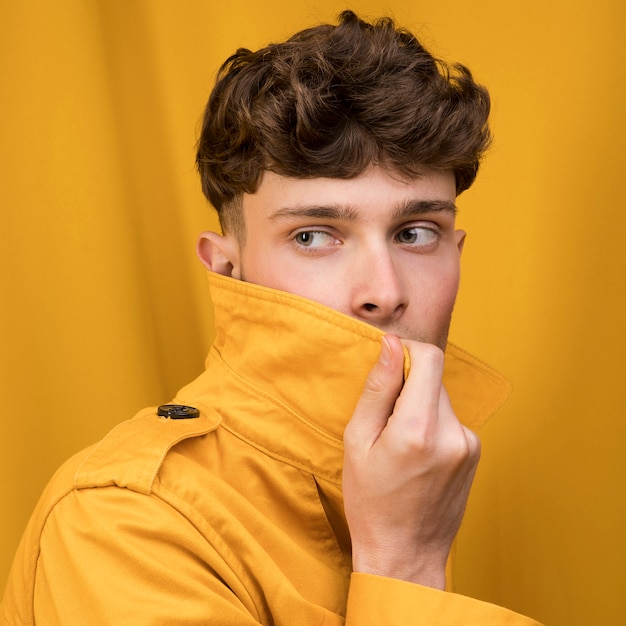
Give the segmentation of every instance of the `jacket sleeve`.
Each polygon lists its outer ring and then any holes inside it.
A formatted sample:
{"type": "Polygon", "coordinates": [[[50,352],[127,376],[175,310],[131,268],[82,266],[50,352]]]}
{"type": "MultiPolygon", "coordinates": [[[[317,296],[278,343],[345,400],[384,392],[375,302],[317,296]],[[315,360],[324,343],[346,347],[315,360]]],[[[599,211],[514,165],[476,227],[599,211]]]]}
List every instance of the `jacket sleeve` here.
{"type": "Polygon", "coordinates": [[[405,626],[409,625],[422,626],[504,626],[541,626],[538,622],[493,604],[460,595],[389,578],[359,573],[352,573],[348,601],[346,626],[405,626]]]}
{"type": "Polygon", "coordinates": [[[2,622],[9,624],[44,624],[49,625],[86,624],[180,625],[212,624],[245,626],[265,621],[258,613],[245,588],[228,569],[190,522],[158,498],[115,487],[73,490],[53,507],[41,528],[28,528],[18,552],[2,606],[2,622]],[[41,533],[38,541],[32,534],[41,533]]]}

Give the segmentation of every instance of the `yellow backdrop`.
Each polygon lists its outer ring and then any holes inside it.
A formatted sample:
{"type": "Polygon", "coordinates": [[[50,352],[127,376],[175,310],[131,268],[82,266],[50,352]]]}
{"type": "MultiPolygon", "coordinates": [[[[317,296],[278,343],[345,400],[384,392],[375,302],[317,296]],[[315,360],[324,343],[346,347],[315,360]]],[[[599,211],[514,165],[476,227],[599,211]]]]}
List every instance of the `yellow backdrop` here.
{"type": "MultiPolygon", "coordinates": [[[[349,6],[371,17],[390,12],[425,38],[440,56],[465,61],[493,93],[496,141],[475,188],[461,197],[461,225],[470,232],[464,255],[464,278],[452,338],[510,376],[516,389],[509,403],[483,431],[484,453],[458,549],[458,590],[531,614],[551,625],[618,624],[626,613],[623,586],[626,457],[625,306],[626,173],[622,151],[626,143],[625,12],[622,0],[531,0],[523,4],[491,0],[355,1],[349,6]]],[[[47,478],[64,459],[143,406],[163,401],[200,370],[213,332],[204,274],[194,255],[195,234],[216,224],[200,193],[193,167],[193,150],[200,114],[218,64],[239,45],[257,46],[315,22],[332,19],[347,4],[334,1],[91,0],[3,2],[0,8],[1,143],[0,378],[2,389],[0,590],[21,531],[47,478]]]]}

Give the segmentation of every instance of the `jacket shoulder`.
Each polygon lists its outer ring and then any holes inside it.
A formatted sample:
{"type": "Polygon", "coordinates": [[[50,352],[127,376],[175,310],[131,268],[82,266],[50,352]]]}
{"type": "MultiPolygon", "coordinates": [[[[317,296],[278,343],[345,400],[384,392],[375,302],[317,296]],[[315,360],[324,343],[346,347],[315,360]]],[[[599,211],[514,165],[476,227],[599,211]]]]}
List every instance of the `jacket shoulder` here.
{"type": "Polygon", "coordinates": [[[215,411],[202,409],[197,417],[185,419],[173,419],[159,416],[156,407],[150,407],[142,411],[133,418],[121,423],[111,431],[97,444],[86,451],[81,462],[77,465],[72,487],[76,489],[109,486],[124,487],[147,495],[151,493],[154,481],[165,458],[170,449],[183,440],[204,435],[214,430],[220,424],[220,417],[215,411]]]}
{"type": "Polygon", "coordinates": [[[45,488],[31,519],[31,524],[38,519],[42,528],[48,515],[62,499],[74,490],[111,486],[127,488],[148,496],[152,491],[153,483],[168,452],[181,441],[206,434],[217,428],[221,420],[216,412],[208,409],[202,410],[196,419],[169,419],[158,416],[157,407],[151,407],[143,410],[134,417],[117,425],[99,442],[79,452],[70,458],[58,469],[45,488]]]}

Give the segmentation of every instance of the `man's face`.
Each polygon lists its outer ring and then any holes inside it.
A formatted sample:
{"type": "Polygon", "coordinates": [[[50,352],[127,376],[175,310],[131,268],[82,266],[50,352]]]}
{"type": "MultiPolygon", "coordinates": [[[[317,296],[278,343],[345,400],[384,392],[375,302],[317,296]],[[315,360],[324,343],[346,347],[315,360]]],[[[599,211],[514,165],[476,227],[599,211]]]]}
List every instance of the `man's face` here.
{"type": "MultiPolygon", "coordinates": [[[[323,178],[297,179],[266,172],[256,193],[242,196],[247,241],[242,245],[232,236],[222,238],[226,244],[233,277],[306,297],[401,337],[432,343],[444,348],[459,281],[459,263],[464,233],[455,229],[455,182],[453,173],[424,168],[421,177],[407,179],[379,167],[370,167],[364,174],[349,180],[323,178]]],[[[200,254],[207,264],[201,239],[200,254]]]]}

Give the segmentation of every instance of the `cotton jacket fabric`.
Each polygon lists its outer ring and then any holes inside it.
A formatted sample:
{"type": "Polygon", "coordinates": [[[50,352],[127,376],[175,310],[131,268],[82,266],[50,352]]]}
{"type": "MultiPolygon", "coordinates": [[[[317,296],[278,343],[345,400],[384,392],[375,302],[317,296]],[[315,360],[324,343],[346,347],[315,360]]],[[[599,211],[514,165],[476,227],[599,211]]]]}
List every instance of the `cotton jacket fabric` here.
{"type": "MultiPolygon", "coordinates": [[[[389,578],[351,572],[349,531],[343,514],[341,490],[342,432],[356,405],[366,377],[377,358],[383,332],[301,297],[210,274],[217,334],[202,375],[179,392],[172,402],[198,408],[200,417],[175,420],[157,416],[156,408],[149,408],[115,428],[102,441],[73,457],[59,470],[45,490],[20,544],[0,611],[2,624],[104,624],[331,625],[348,624],[362,626],[537,624],[532,620],[486,602],[389,578]]],[[[444,381],[459,419],[473,429],[479,428],[507,397],[509,387],[497,373],[452,345],[447,349],[444,381]]]]}

